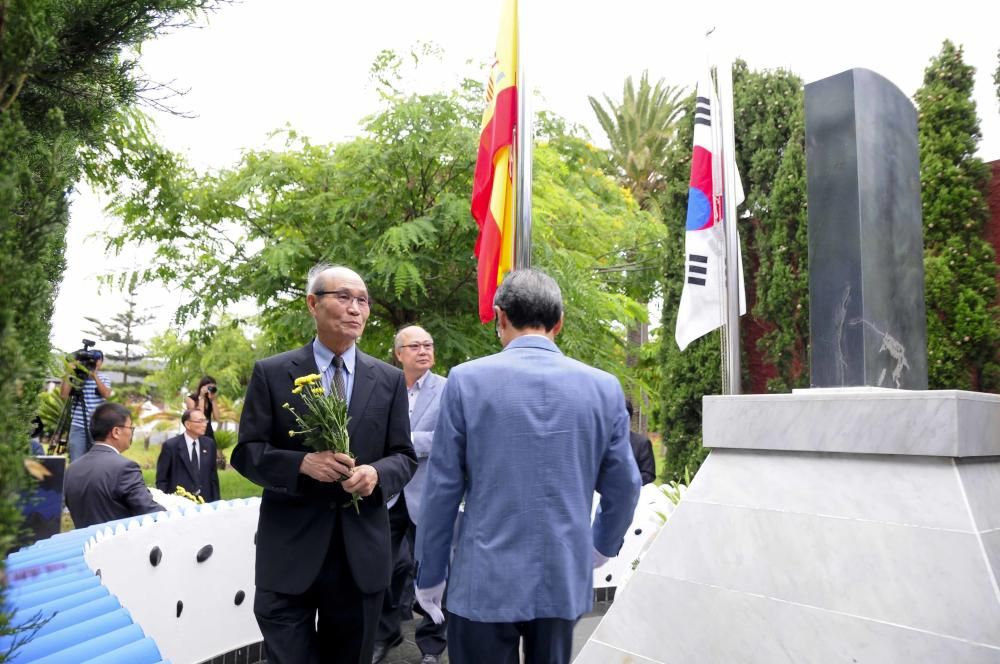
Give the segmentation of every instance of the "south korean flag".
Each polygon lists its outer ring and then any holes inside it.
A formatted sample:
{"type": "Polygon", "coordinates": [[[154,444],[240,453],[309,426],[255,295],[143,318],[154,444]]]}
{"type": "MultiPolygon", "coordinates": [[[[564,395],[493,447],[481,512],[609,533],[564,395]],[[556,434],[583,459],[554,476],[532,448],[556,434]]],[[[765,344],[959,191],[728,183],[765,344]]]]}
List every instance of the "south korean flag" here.
{"type": "MultiPolygon", "coordinates": [[[[706,71],[706,76],[698,85],[694,118],[694,144],[685,235],[685,279],[678,314],[675,338],[679,348],[683,351],[692,341],[723,325],[723,290],[725,286],[725,240],[723,224],[718,222],[724,218],[722,161],[712,156],[722,154],[721,124],[713,120],[713,110],[719,108],[716,92],[710,74],[706,71]]],[[[746,312],[745,291],[741,255],[738,260],[739,294],[739,310],[741,315],[746,312]]],[[[738,173],[735,184],[737,206],[744,201],[744,196],[738,173]]]]}

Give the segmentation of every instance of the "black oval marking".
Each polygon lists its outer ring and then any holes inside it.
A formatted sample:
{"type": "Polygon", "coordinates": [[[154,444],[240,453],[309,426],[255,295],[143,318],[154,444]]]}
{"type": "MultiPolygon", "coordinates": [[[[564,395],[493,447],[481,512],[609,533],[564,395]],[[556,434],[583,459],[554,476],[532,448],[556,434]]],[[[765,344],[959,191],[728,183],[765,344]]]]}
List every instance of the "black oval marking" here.
{"type": "Polygon", "coordinates": [[[235,605],[238,606],[242,604],[245,598],[245,593],[243,590],[239,590],[236,594],[234,600],[235,605]]]}
{"type": "Polygon", "coordinates": [[[183,609],[183,602],[180,600],[178,600],[176,606],[176,615],[178,618],[181,616],[183,609]]]}
{"type": "Polygon", "coordinates": [[[155,567],[161,562],[162,558],[162,550],[157,546],[150,551],[149,556],[149,560],[151,565],[155,567]]]}
{"type": "Polygon", "coordinates": [[[202,563],[212,556],[214,550],[212,545],[208,544],[201,548],[196,555],[196,559],[198,563],[202,563]]]}

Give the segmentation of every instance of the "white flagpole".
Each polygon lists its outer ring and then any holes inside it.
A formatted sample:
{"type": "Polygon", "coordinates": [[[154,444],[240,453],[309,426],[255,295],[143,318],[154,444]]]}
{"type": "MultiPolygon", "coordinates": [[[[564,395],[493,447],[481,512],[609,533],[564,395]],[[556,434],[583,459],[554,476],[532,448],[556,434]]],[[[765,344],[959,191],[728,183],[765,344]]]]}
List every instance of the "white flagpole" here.
{"type": "Polygon", "coordinates": [[[516,81],[518,104],[515,145],[515,216],[514,269],[531,267],[532,234],[532,173],[533,125],[525,77],[524,52],[523,46],[524,34],[520,0],[515,0],[517,40],[517,77],[516,81]]]}
{"type": "Polygon", "coordinates": [[[725,327],[728,385],[724,386],[727,394],[741,394],[739,310],[740,305],[739,274],[739,243],[736,225],[736,189],[735,140],[733,118],[733,106],[732,61],[726,56],[718,65],[717,72],[720,106],[718,119],[722,122],[724,197],[724,227],[726,242],[726,286],[725,290],[726,314],[723,320],[725,327]]]}

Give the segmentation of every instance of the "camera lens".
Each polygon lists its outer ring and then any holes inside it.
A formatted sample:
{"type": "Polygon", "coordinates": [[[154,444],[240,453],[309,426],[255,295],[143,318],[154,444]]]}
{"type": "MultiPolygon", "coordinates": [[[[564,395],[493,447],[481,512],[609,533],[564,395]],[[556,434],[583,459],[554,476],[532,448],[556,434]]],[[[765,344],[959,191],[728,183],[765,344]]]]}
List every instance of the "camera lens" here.
{"type": "Polygon", "coordinates": [[[207,385],[207,390],[212,393],[216,393],[218,389],[216,385],[209,385],[208,387],[207,385]]]}

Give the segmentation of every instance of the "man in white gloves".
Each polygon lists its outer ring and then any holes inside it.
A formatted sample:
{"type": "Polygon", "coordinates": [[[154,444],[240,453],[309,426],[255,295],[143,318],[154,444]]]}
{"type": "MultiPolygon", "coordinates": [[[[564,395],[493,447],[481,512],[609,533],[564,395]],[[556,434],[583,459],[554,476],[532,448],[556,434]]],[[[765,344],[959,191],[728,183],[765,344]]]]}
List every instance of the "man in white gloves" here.
{"type": "Polygon", "coordinates": [[[567,664],[570,659],[574,624],[593,604],[592,569],[619,552],[639,496],[640,480],[629,442],[629,420],[620,384],[614,376],[565,357],[553,341],[564,323],[561,292],[555,281],[538,270],[519,270],[509,273],[493,298],[502,352],[453,367],[442,395],[417,536],[416,598],[434,620],[443,620],[441,606],[447,583],[449,660],[454,664],[502,664],[517,660],[519,641],[523,639],[526,664],[567,664]],[[466,506],[455,544],[454,560],[450,563],[455,517],[464,496],[466,506]],[[590,526],[593,492],[601,493],[600,510],[590,526]]]}

